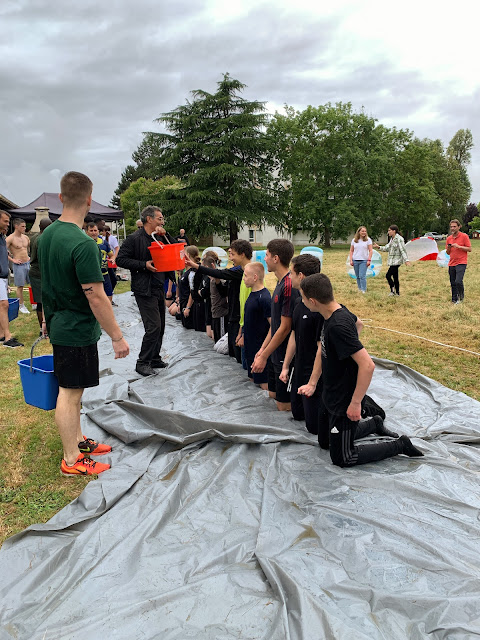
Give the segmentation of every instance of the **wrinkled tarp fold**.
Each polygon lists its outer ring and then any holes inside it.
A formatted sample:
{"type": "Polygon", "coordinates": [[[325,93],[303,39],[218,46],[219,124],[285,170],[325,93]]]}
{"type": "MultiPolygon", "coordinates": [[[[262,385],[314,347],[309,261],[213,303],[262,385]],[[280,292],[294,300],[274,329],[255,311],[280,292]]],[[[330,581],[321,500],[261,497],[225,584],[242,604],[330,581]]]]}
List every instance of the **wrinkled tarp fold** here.
{"type": "Polygon", "coordinates": [[[133,353],[125,360],[114,360],[110,341],[104,336],[99,344],[102,373],[100,386],[84,393],[83,433],[113,445],[112,455],[101,457],[112,463],[112,469],[87,486],[82,495],[45,524],[33,526],[6,541],[1,551],[0,639],[57,640],[88,639],[263,639],[418,640],[426,638],[453,639],[480,637],[479,482],[480,403],[393,362],[379,359],[369,393],[386,410],[388,428],[413,436],[426,457],[412,460],[403,456],[350,469],[335,468],[302,423],[275,409],[271,400],[251,383],[235,361],[214,352],[207,335],[185,330],[169,317],[164,345],[169,367],[154,377],[138,379],[133,368],[143,332],[134,299],[126,293],[118,298],[118,318],[133,353]]]}

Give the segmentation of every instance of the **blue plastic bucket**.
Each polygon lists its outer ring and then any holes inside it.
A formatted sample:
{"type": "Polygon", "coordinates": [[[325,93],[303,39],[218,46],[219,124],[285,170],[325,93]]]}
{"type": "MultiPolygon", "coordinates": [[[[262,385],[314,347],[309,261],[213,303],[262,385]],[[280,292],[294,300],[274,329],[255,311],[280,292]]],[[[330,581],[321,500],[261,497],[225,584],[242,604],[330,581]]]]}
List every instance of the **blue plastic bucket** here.
{"type": "Polygon", "coordinates": [[[18,317],[19,309],[19,299],[17,298],[9,298],[8,300],[9,304],[8,311],[8,321],[10,322],[18,317]]]}
{"type": "Polygon", "coordinates": [[[53,355],[43,355],[18,361],[24,397],[26,403],[44,410],[51,410],[55,408],[59,389],[58,381],[53,371],[53,355]]]}

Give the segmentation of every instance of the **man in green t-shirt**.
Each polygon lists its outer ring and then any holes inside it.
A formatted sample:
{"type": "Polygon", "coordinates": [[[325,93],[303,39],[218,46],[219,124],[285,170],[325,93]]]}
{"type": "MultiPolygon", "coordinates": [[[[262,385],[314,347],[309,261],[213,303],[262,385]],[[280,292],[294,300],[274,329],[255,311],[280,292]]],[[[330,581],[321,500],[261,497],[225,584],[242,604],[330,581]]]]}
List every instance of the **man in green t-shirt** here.
{"type": "Polygon", "coordinates": [[[111,452],[111,446],[98,443],[82,434],[80,423],[81,397],[85,388],[99,385],[99,375],[97,343],[101,334],[100,324],[111,338],[116,359],[128,356],[129,348],[115,319],[111,305],[104,291],[97,244],[82,231],[83,221],[91,206],[93,185],[88,177],[78,172],[69,172],[62,177],[60,199],[64,207],[60,218],[48,227],[39,238],[38,248],[42,285],[42,298],[46,327],[53,349],[55,374],[59,382],[59,392],[55,414],[55,419],[62,441],[64,454],[60,470],[66,476],[99,474],[111,465],[93,461],[90,457],[111,452]]]}

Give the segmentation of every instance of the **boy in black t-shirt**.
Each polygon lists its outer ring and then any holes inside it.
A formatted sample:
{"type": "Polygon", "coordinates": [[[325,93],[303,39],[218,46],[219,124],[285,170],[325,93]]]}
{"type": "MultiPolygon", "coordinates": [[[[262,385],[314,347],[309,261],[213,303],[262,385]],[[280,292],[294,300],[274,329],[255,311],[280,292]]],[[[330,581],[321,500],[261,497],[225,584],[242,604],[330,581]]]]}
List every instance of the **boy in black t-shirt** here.
{"type": "MultiPolygon", "coordinates": [[[[322,400],[321,365],[321,349],[317,340],[317,336],[323,324],[323,317],[320,313],[310,311],[299,296],[295,302],[292,320],[292,330],[288,343],[280,379],[283,383],[288,383],[290,365],[295,357],[295,361],[292,375],[291,398],[292,415],[295,420],[305,420],[307,429],[310,433],[318,434],[320,422],[326,422],[328,427],[328,414],[322,400]]],[[[299,290],[301,281],[308,276],[320,272],[321,267],[320,260],[316,257],[309,254],[303,254],[292,258],[291,282],[295,290],[299,290]]],[[[324,433],[325,429],[320,430],[324,433]]]]}
{"type": "Polygon", "coordinates": [[[290,262],[294,253],[294,246],[288,239],[276,239],[268,242],[265,259],[269,271],[275,273],[278,282],[272,298],[271,313],[271,328],[255,357],[252,367],[252,373],[262,373],[267,365],[270,356],[269,378],[268,383],[269,395],[276,399],[277,407],[280,411],[291,411],[290,394],[285,383],[279,379],[282,368],[292,324],[292,318],[295,300],[299,297],[298,291],[293,289],[289,269],[290,262]]]}
{"type": "Polygon", "coordinates": [[[264,267],[260,262],[246,264],[243,277],[246,287],[251,288],[251,292],[246,301],[244,311],[243,341],[249,377],[263,389],[267,390],[268,374],[267,368],[261,373],[252,373],[251,368],[256,354],[262,345],[266,336],[270,330],[271,298],[270,292],[264,287],[264,267]]]}
{"type": "Polygon", "coordinates": [[[223,269],[211,269],[207,267],[199,265],[190,260],[186,255],[185,261],[187,266],[198,270],[201,274],[210,276],[214,278],[228,281],[228,304],[229,308],[228,319],[228,334],[229,356],[236,358],[237,362],[241,364],[241,349],[236,345],[236,341],[240,327],[240,289],[243,277],[243,270],[246,264],[250,263],[251,258],[253,253],[251,244],[245,240],[238,239],[233,241],[229,249],[229,253],[234,266],[233,268],[223,269]]]}
{"type": "Polygon", "coordinates": [[[359,424],[361,419],[362,403],[371,380],[375,366],[371,358],[359,339],[354,315],[334,300],[332,287],[329,278],[323,274],[315,274],[303,279],[300,285],[304,304],[312,311],[318,311],[325,318],[321,334],[322,358],[323,399],[329,415],[329,427],[330,453],[333,464],[343,467],[366,463],[404,454],[410,457],[424,456],[405,435],[393,441],[355,446],[354,439],[376,432],[376,422],[380,419],[376,416],[359,424]]]}

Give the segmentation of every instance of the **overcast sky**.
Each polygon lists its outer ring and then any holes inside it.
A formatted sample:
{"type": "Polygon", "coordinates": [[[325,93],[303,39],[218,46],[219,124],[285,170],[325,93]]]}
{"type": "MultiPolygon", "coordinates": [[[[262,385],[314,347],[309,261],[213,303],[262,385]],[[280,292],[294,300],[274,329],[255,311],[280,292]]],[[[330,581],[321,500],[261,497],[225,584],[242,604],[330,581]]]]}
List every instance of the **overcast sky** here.
{"type": "Polygon", "coordinates": [[[152,120],[186,101],[192,88],[214,92],[224,72],[246,84],[245,98],[264,100],[272,113],[286,103],[299,109],[328,102],[349,101],[387,125],[411,129],[418,137],[440,138],[446,145],[459,128],[471,128],[475,144],[469,173],[473,188],[471,201],[480,202],[480,124],[479,3],[472,0],[434,1],[337,0],[328,4],[319,0],[271,1],[229,0],[128,0],[57,2],[50,0],[0,0],[0,88],[0,193],[23,207],[44,191],[58,192],[60,176],[70,169],[87,173],[94,182],[94,199],[108,205],[122,173],[146,130],[158,130],[152,120]]]}

